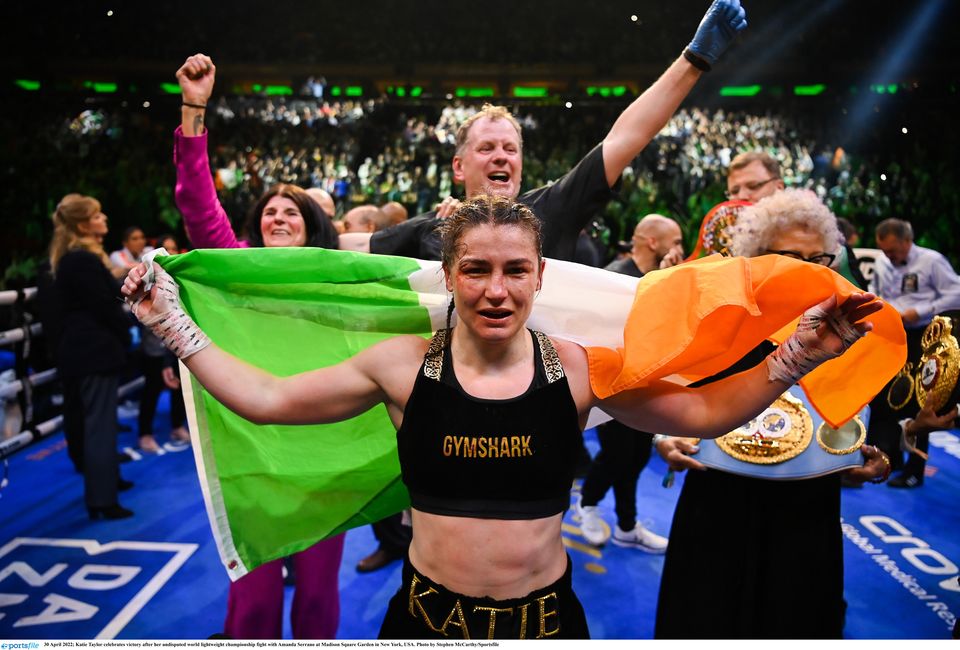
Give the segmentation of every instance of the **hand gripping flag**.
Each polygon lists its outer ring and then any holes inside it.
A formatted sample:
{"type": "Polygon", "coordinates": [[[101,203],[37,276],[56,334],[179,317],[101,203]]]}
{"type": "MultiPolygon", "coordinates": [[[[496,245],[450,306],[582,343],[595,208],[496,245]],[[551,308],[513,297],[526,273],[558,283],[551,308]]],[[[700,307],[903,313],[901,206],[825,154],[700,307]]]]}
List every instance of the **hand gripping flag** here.
{"type": "MultiPolygon", "coordinates": [[[[600,398],[675,374],[694,380],[725,369],[765,338],[779,343],[791,333],[801,312],[836,292],[842,300],[856,289],[829,269],[779,256],[745,259],[714,256],[636,278],[550,259],[528,326],[581,344],[588,353],[591,387],[600,398]]],[[[217,345],[259,367],[283,376],[335,364],[386,338],[400,334],[428,335],[444,325],[448,300],[439,263],[311,248],[202,250],[156,260],[179,282],[184,307],[217,345]]],[[[395,431],[382,405],[342,423],[310,426],[253,425],[221,405],[183,370],[184,392],[205,503],[223,562],[234,579],[270,560],[289,555],[341,531],[379,520],[408,506],[408,496],[400,480],[395,431]]],[[[839,358],[829,361],[802,381],[812,404],[834,427],[855,415],[902,365],[905,357],[905,335],[896,311],[888,306],[870,318],[876,329],[839,358]]]]}

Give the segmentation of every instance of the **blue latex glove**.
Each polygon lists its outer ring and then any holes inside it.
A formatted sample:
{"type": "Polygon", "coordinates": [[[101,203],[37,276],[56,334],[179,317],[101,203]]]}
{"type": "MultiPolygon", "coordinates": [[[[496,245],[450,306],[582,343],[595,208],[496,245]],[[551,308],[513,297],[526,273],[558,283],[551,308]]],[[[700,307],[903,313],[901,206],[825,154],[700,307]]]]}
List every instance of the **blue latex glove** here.
{"type": "Polygon", "coordinates": [[[747,24],[745,11],[738,0],[714,0],[704,16],[688,48],[694,54],[710,64],[714,65],[733,40],[738,32],[746,28],[747,24]]]}

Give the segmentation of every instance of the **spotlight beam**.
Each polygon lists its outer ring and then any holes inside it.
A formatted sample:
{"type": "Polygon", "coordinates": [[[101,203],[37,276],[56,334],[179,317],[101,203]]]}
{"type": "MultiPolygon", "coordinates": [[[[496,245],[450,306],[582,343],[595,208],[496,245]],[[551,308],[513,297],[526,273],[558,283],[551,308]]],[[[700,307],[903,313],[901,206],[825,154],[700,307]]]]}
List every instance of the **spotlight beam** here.
{"type": "Polygon", "coordinates": [[[750,34],[743,48],[738,48],[734,65],[728,66],[734,73],[724,76],[725,85],[742,85],[756,82],[760,74],[774,65],[781,52],[790,49],[794,49],[801,36],[826,18],[844,4],[845,0],[828,0],[812,7],[810,2],[796,2],[769,21],[758,31],[750,34]]]}
{"type": "Polygon", "coordinates": [[[936,24],[936,20],[946,7],[948,0],[926,0],[913,16],[887,56],[880,60],[876,68],[870,72],[861,87],[861,92],[847,115],[846,127],[842,132],[846,133],[849,147],[860,139],[874,120],[873,108],[876,100],[866,88],[873,83],[894,83],[900,81],[899,77],[904,74],[908,66],[914,59],[918,51],[926,42],[924,36],[936,24]]]}

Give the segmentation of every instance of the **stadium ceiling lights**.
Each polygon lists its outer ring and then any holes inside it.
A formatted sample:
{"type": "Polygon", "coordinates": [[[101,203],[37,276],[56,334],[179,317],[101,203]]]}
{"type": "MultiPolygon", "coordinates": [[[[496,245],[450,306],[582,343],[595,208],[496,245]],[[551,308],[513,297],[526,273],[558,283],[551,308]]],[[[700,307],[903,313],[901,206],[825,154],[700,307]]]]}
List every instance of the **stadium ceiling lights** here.
{"type": "Polygon", "coordinates": [[[812,85],[802,85],[794,86],[794,94],[798,96],[816,96],[821,94],[826,90],[826,85],[822,84],[816,84],[812,85]]]}
{"type": "Polygon", "coordinates": [[[513,97],[524,98],[544,98],[548,96],[548,88],[543,86],[514,86],[512,90],[513,97]]]}
{"type": "Polygon", "coordinates": [[[586,89],[587,94],[592,97],[598,95],[602,97],[621,97],[625,95],[627,90],[626,86],[622,85],[615,86],[587,86],[586,89]]]}
{"type": "Polygon", "coordinates": [[[402,86],[386,86],[386,92],[397,97],[404,97],[408,95],[415,98],[421,96],[423,90],[422,86],[415,86],[409,87],[400,85],[402,86]]]}
{"type": "Polygon", "coordinates": [[[726,97],[750,97],[755,96],[761,92],[762,86],[757,84],[749,86],[725,86],[720,89],[720,95],[726,97]]]}
{"type": "Polygon", "coordinates": [[[108,82],[103,82],[85,81],[83,84],[84,88],[92,89],[96,93],[115,93],[118,87],[116,83],[108,82]]]}
{"type": "Polygon", "coordinates": [[[494,97],[494,88],[490,87],[458,87],[455,91],[456,97],[466,97],[470,98],[487,97],[494,97]]]}
{"type": "Polygon", "coordinates": [[[268,85],[264,86],[261,84],[251,84],[251,90],[256,93],[260,93],[262,92],[266,95],[270,96],[283,95],[293,95],[293,91],[292,87],[283,85],[268,85]]]}
{"type": "Polygon", "coordinates": [[[362,86],[346,86],[344,89],[340,86],[332,86],[330,90],[331,96],[338,97],[342,95],[345,95],[349,97],[356,97],[364,95],[362,86]]]}

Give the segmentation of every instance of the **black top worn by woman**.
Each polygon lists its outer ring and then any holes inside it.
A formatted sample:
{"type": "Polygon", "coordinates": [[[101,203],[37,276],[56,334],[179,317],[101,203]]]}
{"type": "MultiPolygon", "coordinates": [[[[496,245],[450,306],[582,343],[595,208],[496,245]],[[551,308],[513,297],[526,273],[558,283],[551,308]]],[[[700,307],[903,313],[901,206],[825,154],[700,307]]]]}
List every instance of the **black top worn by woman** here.
{"type": "Polygon", "coordinates": [[[529,388],[517,397],[501,400],[482,399],[469,395],[457,381],[449,348],[443,345],[450,331],[441,329],[434,337],[405,409],[403,423],[397,433],[402,476],[416,510],[442,515],[502,519],[534,519],[552,516],[567,510],[574,469],[583,442],[577,410],[555,348],[545,335],[532,331],[535,373],[529,388]]]}
{"type": "Polygon", "coordinates": [[[61,378],[68,379],[94,374],[119,373],[126,367],[131,321],[124,312],[117,281],[113,278],[98,256],[78,248],[63,255],[58,264],[54,284],[58,313],[55,320],[60,324],[57,363],[61,378]]]}

